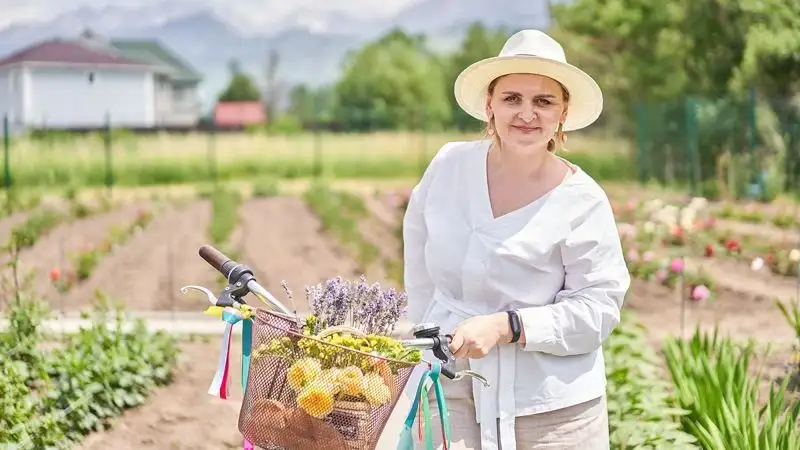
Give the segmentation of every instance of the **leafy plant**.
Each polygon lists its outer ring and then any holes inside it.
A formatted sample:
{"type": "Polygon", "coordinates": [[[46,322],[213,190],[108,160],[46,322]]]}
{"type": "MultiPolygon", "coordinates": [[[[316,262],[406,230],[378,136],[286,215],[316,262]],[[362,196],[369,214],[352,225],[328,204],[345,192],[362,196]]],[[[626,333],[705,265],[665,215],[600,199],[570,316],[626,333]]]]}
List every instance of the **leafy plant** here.
{"type": "Polygon", "coordinates": [[[691,412],[682,417],[683,429],[696,437],[703,449],[750,450],[763,450],[800,448],[800,430],[797,425],[800,414],[800,403],[787,407],[791,400],[786,397],[786,385],[788,378],[780,385],[771,384],[768,398],[759,399],[760,375],[750,376],[751,363],[755,356],[755,347],[752,341],[741,347],[728,338],[720,338],[716,329],[712,335],[696,330],[691,340],[685,341],[673,338],[667,340],[664,349],[667,363],[681,406],[691,412]],[[760,400],[764,400],[764,405],[760,406],[760,400]]]}
{"type": "Polygon", "coordinates": [[[678,418],[688,412],[675,406],[670,383],[663,378],[659,357],[646,341],[645,332],[632,313],[625,311],[620,324],[604,345],[607,380],[607,398],[609,417],[611,448],[620,450],[635,449],[685,449],[698,448],[693,443],[696,439],[681,430],[678,418]]]}
{"type": "Polygon", "coordinates": [[[363,271],[380,257],[380,253],[376,246],[364,239],[359,230],[358,221],[366,216],[367,210],[362,200],[355,195],[341,191],[335,191],[320,183],[313,183],[303,194],[303,199],[321,220],[323,229],[327,230],[335,234],[342,243],[354,252],[361,271],[363,271]]]}

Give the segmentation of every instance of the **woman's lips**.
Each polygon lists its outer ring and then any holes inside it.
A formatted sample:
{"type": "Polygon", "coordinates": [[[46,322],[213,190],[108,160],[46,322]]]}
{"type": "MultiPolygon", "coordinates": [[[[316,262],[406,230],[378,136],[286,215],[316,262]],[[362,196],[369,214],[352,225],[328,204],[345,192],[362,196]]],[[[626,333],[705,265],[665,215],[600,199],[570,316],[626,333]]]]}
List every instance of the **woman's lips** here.
{"type": "Polygon", "coordinates": [[[540,130],[540,127],[522,126],[515,126],[517,125],[513,126],[512,127],[523,133],[532,133],[536,132],[540,130]]]}

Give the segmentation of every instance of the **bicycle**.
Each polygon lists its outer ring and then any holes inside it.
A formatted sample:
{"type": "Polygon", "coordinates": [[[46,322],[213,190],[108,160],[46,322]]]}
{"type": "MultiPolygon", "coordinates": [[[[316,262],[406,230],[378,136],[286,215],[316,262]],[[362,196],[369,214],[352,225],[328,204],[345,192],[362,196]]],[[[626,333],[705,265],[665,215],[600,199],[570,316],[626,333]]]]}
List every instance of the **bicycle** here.
{"type": "MultiPolygon", "coordinates": [[[[226,325],[218,367],[208,393],[226,399],[229,384],[228,363],[232,326],[243,321],[242,340],[242,387],[245,393],[239,420],[239,429],[245,437],[244,449],[253,449],[253,441],[270,449],[284,449],[295,448],[305,450],[316,448],[334,450],[340,442],[343,450],[357,450],[373,448],[409,379],[413,366],[406,367],[396,362],[378,361],[398,372],[396,378],[386,375],[398,384],[390,402],[366,412],[362,406],[355,408],[352,402],[339,402],[339,406],[354,407],[332,419],[328,418],[315,422],[295,412],[288,412],[284,404],[297,404],[299,399],[287,393],[283,385],[291,382],[287,369],[272,363],[267,367],[257,367],[253,361],[253,339],[264,341],[270,338],[290,341],[294,345],[308,338],[297,331],[301,319],[259,283],[249,267],[228,257],[211,245],[203,245],[198,252],[200,257],[225,277],[227,284],[217,296],[205,286],[187,285],[180,289],[185,294],[192,290],[202,292],[212,306],[206,311],[223,319],[226,325]],[[306,437],[294,436],[290,442],[286,440],[293,423],[303,421],[300,434],[319,429],[317,442],[306,437]],[[283,428],[270,431],[269,436],[261,439],[256,436],[267,426],[260,422],[254,425],[259,418],[270,423],[284,421],[283,428]],[[267,308],[254,308],[245,301],[246,294],[254,294],[267,308]],[[267,417],[257,417],[261,408],[271,408],[267,417]],[[351,416],[360,417],[361,423],[350,420],[351,416]],[[261,328],[254,331],[253,322],[261,328]],[[331,426],[339,435],[330,433],[331,426]],[[260,371],[252,376],[251,369],[260,371]],[[283,446],[274,443],[282,439],[283,446]]],[[[406,349],[428,351],[435,357],[434,361],[419,361],[427,369],[417,390],[417,396],[406,422],[406,429],[413,420],[419,403],[423,403],[427,415],[427,396],[421,396],[425,376],[430,376],[431,384],[426,384],[425,388],[436,387],[437,402],[442,402],[438,374],[455,381],[469,376],[488,387],[489,383],[485,377],[471,370],[455,371],[455,360],[449,347],[452,337],[442,333],[435,323],[423,323],[412,326],[413,338],[396,340],[406,349]]],[[[379,358],[371,357],[369,365],[379,358]]]]}

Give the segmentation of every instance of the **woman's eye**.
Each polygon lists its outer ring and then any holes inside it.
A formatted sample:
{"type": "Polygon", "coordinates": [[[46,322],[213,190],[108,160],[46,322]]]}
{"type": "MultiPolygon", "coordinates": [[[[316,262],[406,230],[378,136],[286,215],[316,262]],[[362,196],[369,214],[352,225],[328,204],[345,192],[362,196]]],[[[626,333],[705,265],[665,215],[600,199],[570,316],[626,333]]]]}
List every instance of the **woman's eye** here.
{"type": "Polygon", "coordinates": [[[519,98],[518,96],[509,96],[505,98],[505,101],[509,103],[514,103],[518,102],[519,98]]]}
{"type": "Polygon", "coordinates": [[[537,103],[547,106],[551,105],[552,103],[551,101],[543,98],[539,98],[538,100],[537,98],[537,103]]]}

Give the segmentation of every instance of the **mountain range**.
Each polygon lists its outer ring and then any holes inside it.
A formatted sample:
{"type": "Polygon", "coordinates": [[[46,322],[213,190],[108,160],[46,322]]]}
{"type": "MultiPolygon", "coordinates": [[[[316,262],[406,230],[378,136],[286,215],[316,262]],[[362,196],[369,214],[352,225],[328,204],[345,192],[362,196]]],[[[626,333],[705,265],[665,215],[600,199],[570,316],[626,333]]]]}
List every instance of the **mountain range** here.
{"type": "Polygon", "coordinates": [[[138,6],[113,5],[98,7],[85,6],[62,13],[50,20],[15,24],[0,29],[0,58],[43,39],[76,37],[87,28],[107,37],[155,39],[160,41],[202,73],[204,78],[200,92],[206,104],[211,103],[218,92],[223,89],[229,77],[228,61],[238,58],[241,67],[259,81],[264,79],[269,52],[277,52],[279,60],[275,77],[282,84],[302,83],[314,86],[330,83],[339,76],[343,59],[347,53],[394,27],[415,33],[426,33],[434,50],[449,51],[458,45],[465,29],[472,22],[479,21],[488,26],[507,26],[513,29],[526,28],[547,28],[549,0],[416,0],[389,17],[366,19],[340,11],[323,11],[309,7],[293,10],[268,26],[260,26],[226,12],[219,2],[179,0],[162,0],[138,6]]]}

